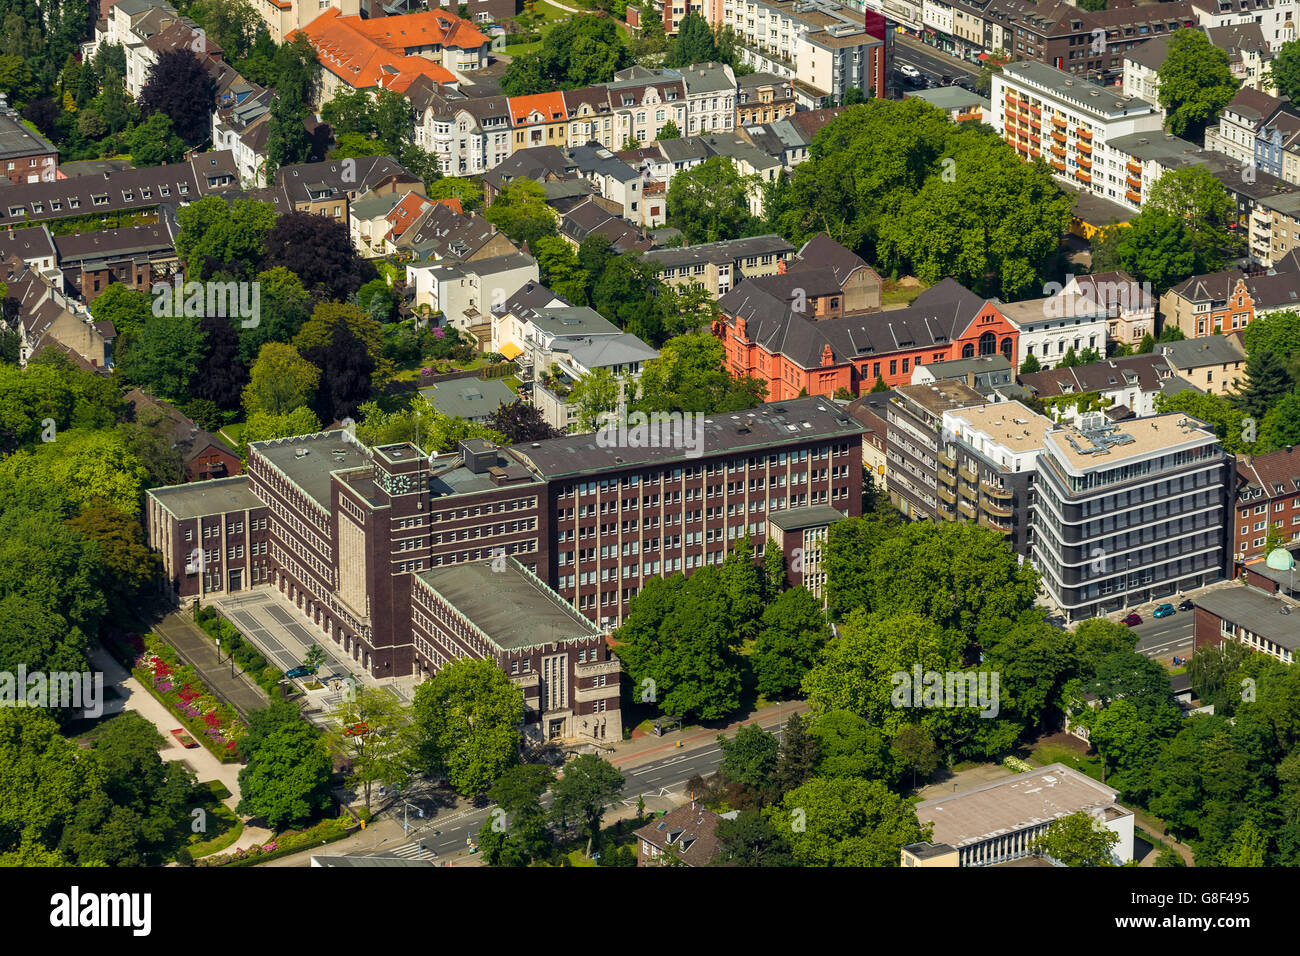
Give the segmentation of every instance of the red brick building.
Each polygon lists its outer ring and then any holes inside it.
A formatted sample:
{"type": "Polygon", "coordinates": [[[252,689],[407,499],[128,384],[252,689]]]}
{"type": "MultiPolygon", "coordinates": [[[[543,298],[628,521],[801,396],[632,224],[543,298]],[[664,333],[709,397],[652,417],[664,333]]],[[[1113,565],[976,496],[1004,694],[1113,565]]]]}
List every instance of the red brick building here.
{"type": "Polygon", "coordinates": [[[1258,456],[1243,455],[1238,457],[1236,468],[1237,479],[1235,508],[1232,529],[1233,540],[1232,555],[1238,563],[1248,563],[1266,556],[1264,544],[1270,526],[1276,529],[1284,542],[1293,545],[1300,540],[1300,449],[1290,446],[1271,453],[1258,456]]]}
{"type": "Polygon", "coordinates": [[[807,243],[785,274],[746,280],[720,300],[721,317],[713,329],[724,343],[729,371],[738,378],[749,374],[768,383],[768,401],[779,401],[805,394],[831,397],[841,388],[856,396],[869,391],[879,379],[890,387],[911,384],[913,372],[919,365],[1000,353],[1014,362],[1020,331],[989,301],[948,278],[920,295],[908,309],[880,312],[879,288],[854,288],[880,279],[864,261],[822,235],[807,243]]]}

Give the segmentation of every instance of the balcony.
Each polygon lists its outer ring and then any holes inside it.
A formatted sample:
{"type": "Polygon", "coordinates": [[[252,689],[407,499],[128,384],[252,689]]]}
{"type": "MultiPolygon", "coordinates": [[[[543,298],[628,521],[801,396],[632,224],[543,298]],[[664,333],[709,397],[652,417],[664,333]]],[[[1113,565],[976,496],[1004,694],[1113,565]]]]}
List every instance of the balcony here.
{"type": "Polygon", "coordinates": [[[985,514],[978,515],[977,521],[980,526],[1005,534],[1013,533],[1014,529],[1009,526],[1005,526],[998,523],[985,514]]]}
{"type": "Polygon", "coordinates": [[[950,469],[954,469],[957,465],[955,458],[952,457],[941,451],[937,453],[937,458],[940,464],[945,466],[950,469]]]}
{"type": "Polygon", "coordinates": [[[1078,159],[1079,166],[1083,169],[1090,171],[1092,164],[1092,159],[1081,155],[1078,159]]]}
{"type": "Polygon", "coordinates": [[[1067,138],[1063,131],[1057,129],[1053,129],[1051,134],[1053,139],[1060,145],[1064,146],[1067,138]]]}
{"type": "Polygon", "coordinates": [[[955,505],[957,501],[957,497],[952,490],[941,485],[936,490],[939,499],[951,505],[955,505]]]}
{"type": "Polygon", "coordinates": [[[1066,168],[1064,163],[1053,159],[1049,164],[1059,173],[1064,173],[1066,168]]]}
{"type": "Polygon", "coordinates": [[[1050,148],[1051,153],[1057,157],[1063,160],[1066,154],[1065,148],[1057,144],[1053,143],[1050,148]]]}
{"type": "Polygon", "coordinates": [[[1142,172],[1142,167],[1140,163],[1132,161],[1128,161],[1125,165],[1126,169],[1135,176],[1140,177],[1142,172]]]}
{"type": "Polygon", "coordinates": [[[1091,131],[1085,128],[1080,128],[1078,131],[1079,138],[1091,142],[1093,135],[1091,131]]]}
{"type": "Polygon", "coordinates": [[[976,508],[964,500],[958,502],[958,510],[961,515],[970,519],[977,519],[977,513],[976,508]]]}
{"type": "Polygon", "coordinates": [[[1080,169],[1073,172],[1076,178],[1085,183],[1091,183],[1091,175],[1086,170],[1080,169]]]}
{"type": "Polygon", "coordinates": [[[964,478],[973,483],[978,483],[978,476],[974,470],[967,465],[964,464],[958,468],[959,475],[964,478]]]}
{"type": "Polygon", "coordinates": [[[1126,198],[1133,203],[1139,205],[1141,204],[1141,194],[1132,190],[1127,190],[1125,193],[1126,198]]]}
{"type": "Polygon", "coordinates": [[[1063,130],[1068,126],[1067,121],[1062,117],[1055,115],[1051,117],[1052,124],[1062,130],[1063,130]]]}
{"type": "Polygon", "coordinates": [[[963,482],[959,487],[959,494],[962,499],[973,503],[978,504],[979,498],[978,491],[975,485],[963,482]]]}
{"type": "Polygon", "coordinates": [[[1076,149],[1085,156],[1092,156],[1092,147],[1090,143],[1081,140],[1076,142],[1076,149]]]}
{"type": "Polygon", "coordinates": [[[1014,496],[1014,491],[994,485],[986,481],[980,481],[980,488],[990,497],[1006,500],[1012,500],[1014,496]]]}
{"type": "Polygon", "coordinates": [[[1014,516],[1014,509],[1009,505],[1003,505],[986,498],[982,505],[983,510],[989,514],[997,517],[1009,519],[1014,516]]]}

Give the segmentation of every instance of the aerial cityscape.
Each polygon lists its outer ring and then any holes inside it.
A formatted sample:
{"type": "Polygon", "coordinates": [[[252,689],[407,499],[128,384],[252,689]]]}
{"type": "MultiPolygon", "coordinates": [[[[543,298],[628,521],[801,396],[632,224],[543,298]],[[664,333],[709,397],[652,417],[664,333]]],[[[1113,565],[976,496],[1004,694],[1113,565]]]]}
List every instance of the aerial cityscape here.
{"type": "MultiPolygon", "coordinates": [[[[568,867],[1240,869],[1300,862],[1300,104],[1299,0],[334,0],[0,0],[0,866],[115,869],[568,867]]],[[[1250,928],[1247,894],[1221,878],[1180,917],[1192,894],[1125,895],[1114,925],[1250,928]]],[[[49,925],[150,928],[147,910],[119,911],[62,876],[49,925]]]]}

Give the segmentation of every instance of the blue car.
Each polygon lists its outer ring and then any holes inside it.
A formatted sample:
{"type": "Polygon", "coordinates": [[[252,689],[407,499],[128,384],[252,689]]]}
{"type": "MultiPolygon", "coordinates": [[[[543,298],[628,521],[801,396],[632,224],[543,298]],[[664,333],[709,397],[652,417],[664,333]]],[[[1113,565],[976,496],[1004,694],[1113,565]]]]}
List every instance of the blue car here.
{"type": "Polygon", "coordinates": [[[315,669],[304,666],[301,666],[290,669],[286,674],[286,678],[294,679],[307,677],[315,673],[315,669]]]}
{"type": "Polygon", "coordinates": [[[1175,607],[1168,602],[1157,607],[1153,612],[1153,618],[1162,618],[1171,615],[1175,613],[1175,607]]]}

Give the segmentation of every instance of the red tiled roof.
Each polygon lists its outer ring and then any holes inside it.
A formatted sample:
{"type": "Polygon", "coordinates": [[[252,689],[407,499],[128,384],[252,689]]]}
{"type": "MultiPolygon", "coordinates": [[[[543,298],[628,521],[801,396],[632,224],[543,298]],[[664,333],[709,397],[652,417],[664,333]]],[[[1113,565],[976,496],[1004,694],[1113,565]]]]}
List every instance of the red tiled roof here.
{"type": "Polygon", "coordinates": [[[486,39],[470,26],[468,34],[460,28],[432,33],[431,26],[441,22],[440,17],[429,13],[384,18],[378,21],[369,21],[354,17],[343,17],[338,9],[330,8],[289,39],[301,32],[307,36],[317,53],[321,65],[354,89],[379,87],[403,91],[419,76],[426,76],[438,83],[455,82],[455,75],[440,65],[422,56],[405,55],[403,44],[383,35],[371,36],[373,24],[428,18],[417,35],[414,25],[389,25],[388,32],[398,31],[403,37],[410,31],[408,46],[437,43],[447,46],[477,46],[472,41],[475,35],[484,43],[486,39]]]}
{"type": "Polygon", "coordinates": [[[512,125],[519,126],[528,124],[530,115],[535,111],[541,114],[543,118],[542,122],[554,122],[566,120],[567,116],[563,92],[558,91],[518,97],[512,97],[508,99],[512,125]]]}
{"type": "Polygon", "coordinates": [[[388,238],[394,240],[400,237],[410,226],[416,222],[429,205],[429,201],[424,197],[414,192],[409,192],[402,199],[385,217],[392,227],[388,234],[388,238]]]}
{"type": "Polygon", "coordinates": [[[438,200],[439,204],[446,206],[460,215],[464,215],[464,211],[460,199],[453,197],[438,200]]]}

